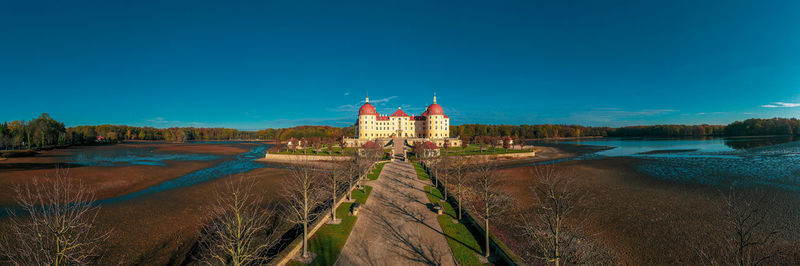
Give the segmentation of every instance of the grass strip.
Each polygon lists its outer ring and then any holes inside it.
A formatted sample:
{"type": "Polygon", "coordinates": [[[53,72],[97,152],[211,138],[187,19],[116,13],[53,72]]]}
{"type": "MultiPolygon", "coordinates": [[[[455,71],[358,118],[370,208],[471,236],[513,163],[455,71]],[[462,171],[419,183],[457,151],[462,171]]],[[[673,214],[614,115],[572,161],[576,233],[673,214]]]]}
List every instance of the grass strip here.
{"type": "MultiPolygon", "coordinates": [[[[439,215],[437,219],[446,237],[448,243],[456,259],[460,265],[480,265],[477,255],[481,253],[482,248],[475,236],[464,224],[452,222],[456,217],[456,211],[448,202],[444,201],[442,193],[436,188],[431,189],[431,184],[424,188],[427,197],[431,203],[440,202],[443,208],[443,215],[439,215]]],[[[414,163],[415,169],[420,180],[430,180],[429,176],[419,163],[414,163]]]]}
{"type": "Polygon", "coordinates": [[[373,171],[366,177],[370,180],[377,180],[386,162],[381,162],[383,163],[378,163],[373,169],[373,171]]]}
{"type": "MultiPolygon", "coordinates": [[[[345,202],[338,207],[336,212],[337,218],[342,220],[340,224],[328,224],[319,229],[308,241],[309,246],[309,251],[314,253],[318,256],[308,265],[333,265],[337,259],[351,232],[356,222],[358,217],[349,214],[353,203],[345,202]]],[[[365,186],[366,193],[357,189],[352,192],[352,198],[363,206],[372,190],[372,186],[365,186]]],[[[306,265],[297,261],[292,261],[287,265],[306,265]]]]}
{"type": "MultiPolygon", "coordinates": [[[[309,246],[309,251],[318,255],[309,265],[333,265],[336,261],[352,230],[356,222],[358,217],[349,214],[353,203],[348,202],[344,202],[338,206],[336,213],[336,217],[342,220],[339,224],[328,224],[319,229],[308,241],[309,246]]],[[[354,201],[364,206],[372,190],[372,186],[365,186],[365,192],[358,189],[352,191],[352,197],[354,201]]],[[[367,177],[371,180],[376,180],[383,168],[385,162],[376,165],[373,170],[367,177]]],[[[287,265],[305,265],[297,261],[292,261],[287,265]]]]}

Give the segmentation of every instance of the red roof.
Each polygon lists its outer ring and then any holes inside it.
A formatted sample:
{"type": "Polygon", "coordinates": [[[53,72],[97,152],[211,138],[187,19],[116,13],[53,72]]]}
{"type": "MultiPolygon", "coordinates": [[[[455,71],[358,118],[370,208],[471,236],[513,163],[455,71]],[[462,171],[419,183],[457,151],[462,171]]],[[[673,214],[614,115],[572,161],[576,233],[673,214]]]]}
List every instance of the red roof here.
{"type": "Polygon", "coordinates": [[[386,121],[390,120],[390,117],[386,116],[378,116],[376,120],[381,121],[386,121]]]}
{"type": "Polygon", "coordinates": [[[438,149],[439,147],[434,143],[430,141],[427,141],[423,143],[422,147],[426,149],[438,149]]]}
{"type": "Polygon", "coordinates": [[[379,147],[376,143],[372,141],[370,141],[366,142],[363,146],[362,144],[362,148],[379,148],[379,147]]]}
{"type": "Polygon", "coordinates": [[[391,115],[389,116],[394,117],[409,117],[409,115],[404,112],[399,108],[398,109],[398,110],[391,115]]]}
{"type": "Polygon", "coordinates": [[[359,115],[377,115],[377,113],[374,106],[369,103],[366,103],[360,107],[359,111],[359,115]]]}
{"type": "Polygon", "coordinates": [[[433,104],[432,104],[428,107],[423,115],[444,115],[443,108],[439,105],[435,103],[433,104]]]}

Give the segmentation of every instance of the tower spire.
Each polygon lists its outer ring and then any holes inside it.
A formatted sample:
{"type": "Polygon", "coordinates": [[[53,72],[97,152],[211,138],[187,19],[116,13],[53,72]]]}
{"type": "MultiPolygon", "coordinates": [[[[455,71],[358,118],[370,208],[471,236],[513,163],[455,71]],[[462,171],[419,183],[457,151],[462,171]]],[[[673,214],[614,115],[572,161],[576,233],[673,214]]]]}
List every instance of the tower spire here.
{"type": "Polygon", "coordinates": [[[369,102],[368,90],[366,93],[366,101],[365,99],[366,103],[370,103],[369,102]]]}
{"type": "Polygon", "coordinates": [[[437,103],[436,94],[434,91],[433,102],[435,105],[437,103]]]}

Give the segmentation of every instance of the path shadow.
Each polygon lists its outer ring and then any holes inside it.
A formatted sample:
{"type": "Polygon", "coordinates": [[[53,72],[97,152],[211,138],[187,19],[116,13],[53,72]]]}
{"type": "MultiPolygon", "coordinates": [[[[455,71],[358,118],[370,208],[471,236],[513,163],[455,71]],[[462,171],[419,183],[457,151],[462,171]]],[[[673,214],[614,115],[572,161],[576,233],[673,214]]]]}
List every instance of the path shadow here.
{"type": "Polygon", "coordinates": [[[383,234],[381,234],[394,249],[391,249],[395,254],[409,261],[429,265],[443,265],[444,259],[446,252],[439,248],[428,238],[424,238],[417,227],[406,228],[399,226],[392,222],[389,218],[382,214],[376,214],[377,221],[379,224],[383,234]]]}

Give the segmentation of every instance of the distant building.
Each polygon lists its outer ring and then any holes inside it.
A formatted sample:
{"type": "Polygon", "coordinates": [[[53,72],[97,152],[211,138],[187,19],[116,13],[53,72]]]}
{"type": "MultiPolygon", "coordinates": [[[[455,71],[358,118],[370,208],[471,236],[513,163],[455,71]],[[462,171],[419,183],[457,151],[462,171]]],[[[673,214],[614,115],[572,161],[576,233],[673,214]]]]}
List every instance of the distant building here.
{"type": "Polygon", "coordinates": [[[286,142],[287,147],[292,147],[292,145],[297,145],[298,148],[303,148],[302,145],[303,145],[302,141],[295,138],[291,138],[286,142]]]}
{"type": "Polygon", "coordinates": [[[435,95],[432,102],[421,115],[415,116],[409,115],[399,108],[391,115],[382,115],[377,112],[375,108],[369,101],[367,96],[365,102],[359,109],[358,117],[355,124],[356,139],[350,141],[358,145],[370,140],[383,140],[387,141],[392,138],[402,138],[407,139],[409,143],[419,141],[423,142],[428,141],[432,141],[437,145],[442,146],[445,140],[449,140],[451,146],[456,146],[460,145],[460,140],[456,138],[450,138],[449,128],[450,124],[450,118],[445,114],[443,109],[437,102],[435,95]]]}

